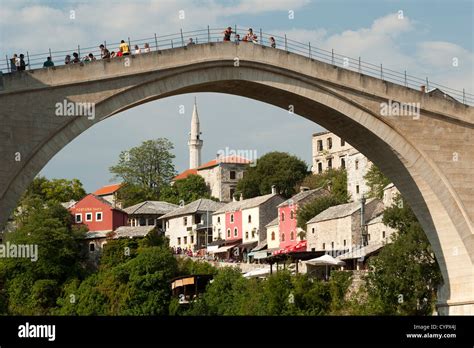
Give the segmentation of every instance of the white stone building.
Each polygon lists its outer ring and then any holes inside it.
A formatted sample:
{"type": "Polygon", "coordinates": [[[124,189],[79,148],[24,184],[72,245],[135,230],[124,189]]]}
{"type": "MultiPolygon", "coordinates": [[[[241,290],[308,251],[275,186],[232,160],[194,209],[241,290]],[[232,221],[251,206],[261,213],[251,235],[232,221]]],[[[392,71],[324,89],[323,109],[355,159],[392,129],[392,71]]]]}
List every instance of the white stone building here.
{"type": "Polygon", "coordinates": [[[307,234],[308,250],[313,251],[341,251],[348,250],[356,246],[364,246],[367,242],[366,231],[360,227],[373,218],[381,214],[383,210],[383,203],[377,199],[368,199],[364,205],[364,220],[361,219],[361,214],[362,202],[353,202],[331,207],[325,210],[311,219],[307,223],[307,234]]]}
{"type": "Polygon", "coordinates": [[[313,159],[312,168],[312,172],[316,174],[321,173],[328,169],[346,168],[347,160],[347,156],[352,153],[357,152],[352,146],[333,133],[328,131],[324,131],[322,132],[314,133],[312,137],[312,155],[313,159]]]}
{"type": "Polygon", "coordinates": [[[360,152],[354,152],[347,156],[347,190],[350,195],[350,199],[355,202],[359,202],[362,196],[368,197],[367,196],[369,189],[364,178],[368,171],[372,165],[372,162],[360,152]]]}
{"type": "Polygon", "coordinates": [[[164,221],[165,230],[165,234],[169,239],[169,247],[185,249],[196,251],[207,246],[212,240],[212,224],[211,220],[213,212],[220,208],[224,204],[207,199],[199,199],[164,215],[160,219],[164,221]]]}
{"type": "Polygon", "coordinates": [[[275,250],[279,249],[280,240],[279,235],[279,218],[277,215],[277,217],[265,226],[266,227],[267,243],[267,248],[270,250],[275,250]]]}

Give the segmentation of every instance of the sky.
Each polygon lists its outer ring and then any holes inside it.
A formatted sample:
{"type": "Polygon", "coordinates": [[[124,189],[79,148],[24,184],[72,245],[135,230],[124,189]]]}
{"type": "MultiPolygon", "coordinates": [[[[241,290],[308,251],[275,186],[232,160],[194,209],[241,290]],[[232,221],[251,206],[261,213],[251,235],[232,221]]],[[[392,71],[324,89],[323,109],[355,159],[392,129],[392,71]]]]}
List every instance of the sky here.
{"type": "MultiPolygon", "coordinates": [[[[267,33],[284,34],[297,41],[304,42],[351,57],[361,57],[366,61],[399,71],[407,70],[411,74],[460,90],[464,87],[469,93],[474,93],[474,2],[470,0],[425,1],[357,0],[278,0],[186,1],[182,0],[146,1],[93,0],[89,1],[20,1],[0,0],[0,57],[17,53],[45,53],[50,48],[54,51],[71,50],[79,44],[83,47],[94,46],[103,41],[116,42],[123,38],[147,38],[156,33],[162,35],[205,28],[209,25],[216,28],[231,26],[261,28],[267,33]],[[459,63],[454,66],[453,57],[459,63]]],[[[273,106],[249,99],[225,94],[199,93],[176,96],[138,106],[102,121],[79,136],[59,152],[39,173],[49,178],[79,178],[88,192],[110,183],[112,178],[108,168],[116,163],[120,152],[139,145],[146,140],[166,137],[174,144],[175,166],[178,172],[188,168],[189,158],[187,145],[193,102],[196,95],[204,143],[202,154],[203,162],[213,159],[218,151],[232,150],[249,150],[261,156],[270,151],[286,151],[311,164],[311,134],[322,129],[317,124],[273,106]],[[185,113],[179,112],[183,105],[185,113]]]]}

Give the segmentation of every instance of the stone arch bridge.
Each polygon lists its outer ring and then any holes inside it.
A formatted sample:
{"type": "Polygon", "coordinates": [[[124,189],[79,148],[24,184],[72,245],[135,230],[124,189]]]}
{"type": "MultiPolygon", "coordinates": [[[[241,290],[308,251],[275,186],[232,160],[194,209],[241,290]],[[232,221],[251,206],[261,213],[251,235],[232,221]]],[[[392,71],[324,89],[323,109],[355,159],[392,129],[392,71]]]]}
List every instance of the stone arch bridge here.
{"type": "Polygon", "coordinates": [[[441,96],[432,95],[284,51],[253,44],[221,42],[196,45],[113,59],[3,75],[0,81],[0,224],[6,221],[26,187],[51,158],[67,144],[91,126],[126,109],[160,98],[191,92],[220,92],[256,99],[288,110],[292,104],[296,114],[315,122],[348,141],[385,172],[412,206],[431,242],[443,274],[444,283],[439,292],[439,312],[443,314],[474,314],[474,130],[474,108],[441,96]],[[95,118],[56,116],[56,103],[95,103],[95,118]],[[419,117],[382,115],[381,106],[388,102],[420,103],[419,117]]]}

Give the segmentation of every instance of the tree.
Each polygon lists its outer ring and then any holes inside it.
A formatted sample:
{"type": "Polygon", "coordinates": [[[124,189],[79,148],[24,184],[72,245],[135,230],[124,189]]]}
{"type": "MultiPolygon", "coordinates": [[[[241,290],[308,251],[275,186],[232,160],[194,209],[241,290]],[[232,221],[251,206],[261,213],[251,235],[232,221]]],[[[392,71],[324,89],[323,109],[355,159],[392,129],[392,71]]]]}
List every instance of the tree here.
{"type": "Polygon", "coordinates": [[[373,314],[396,315],[431,315],[436,299],[436,290],[442,279],[440,271],[427,237],[409,205],[399,196],[393,206],[385,210],[383,220],[385,224],[397,230],[392,243],[385,246],[381,251],[378,256],[370,261],[370,267],[374,269],[367,277],[368,306],[373,314]]]}
{"type": "Polygon", "coordinates": [[[380,170],[376,165],[372,165],[364,177],[369,188],[368,196],[381,199],[383,198],[383,189],[391,182],[380,170]]]}
{"type": "Polygon", "coordinates": [[[270,152],[259,158],[255,166],[248,166],[245,175],[237,184],[237,191],[243,194],[244,198],[251,198],[257,196],[271,193],[271,188],[274,184],[279,193],[288,198],[292,196],[295,192],[295,185],[300,182],[307,174],[307,164],[295,156],[281,152],[270,152]]]}
{"type": "Polygon", "coordinates": [[[135,197],[139,192],[148,199],[160,199],[162,189],[170,183],[171,179],[175,176],[176,172],[172,161],[175,156],[170,151],[174,148],[172,143],[165,138],[158,138],[160,139],[144,141],[139,147],[134,147],[127,151],[122,151],[117,164],[109,168],[110,172],[114,175],[114,179],[119,179],[129,186],[130,189],[135,197]]]}
{"type": "Polygon", "coordinates": [[[22,198],[36,196],[41,198],[44,202],[53,200],[59,202],[67,202],[71,200],[77,201],[83,198],[86,194],[81,182],[77,179],[67,180],[69,179],[54,179],[50,180],[42,176],[38,176],[31,182],[22,198]]]}
{"type": "Polygon", "coordinates": [[[311,174],[305,177],[303,181],[301,182],[301,186],[309,187],[311,189],[324,188],[331,192],[335,196],[342,202],[347,202],[349,199],[349,195],[347,191],[347,173],[345,169],[341,168],[339,169],[329,169],[321,173],[315,174],[311,174]]]}
{"type": "Polygon", "coordinates": [[[72,277],[83,277],[87,271],[85,265],[86,256],[85,251],[80,241],[84,233],[84,229],[73,226],[71,214],[57,202],[51,201],[45,203],[37,197],[29,201],[28,214],[23,215],[21,225],[13,232],[6,234],[6,241],[11,245],[26,245],[33,249],[31,254],[32,258],[8,258],[0,259],[0,284],[4,284],[8,313],[15,315],[43,315],[52,313],[62,284],[72,277]]]}
{"type": "Polygon", "coordinates": [[[306,231],[306,225],[308,221],[323,211],[333,206],[346,203],[347,201],[343,199],[341,195],[332,195],[319,197],[301,207],[298,211],[297,216],[297,226],[306,231]]]}
{"type": "Polygon", "coordinates": [[[183,179],[178,180],[171,186],[163,190],[162,195],[162,200],[166,201],[171,203],[178,204],[182,201],[186,204],[201,198],[205,198],[210,199],[212,198],[210,194],[209,189],[205,182],[204,178],[198,175],[193,174],[183,179]]]}

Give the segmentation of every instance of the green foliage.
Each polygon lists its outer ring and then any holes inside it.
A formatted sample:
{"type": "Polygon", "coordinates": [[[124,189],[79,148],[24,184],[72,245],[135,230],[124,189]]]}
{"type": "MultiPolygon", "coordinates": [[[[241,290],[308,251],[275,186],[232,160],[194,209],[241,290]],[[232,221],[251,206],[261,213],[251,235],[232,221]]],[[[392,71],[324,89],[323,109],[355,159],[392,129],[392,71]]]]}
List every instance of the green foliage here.
{"type": "Polygon", "coordinates": [[[213,275],[217,273],[217,269],[209,263],[204,261],[195,261],[189,258],[178,258],[177,263],[178,271],[178,275],[190,275],[207,274],[211,274],[213,275]]]}
{"type": "Polygon", "coordinates": [[[120,238],[118,239],[108,240],[106,244],[103,247],[102,253],[100,261],[100,266],[106,268],[113,267],[126,262],[136,257],[138,253],[137,254],[138,244],[138,240],[134,238],[120,238]]]}
{"type": "Polygon", "coordinates": [[[172,143],[165,138],[158,138],[160,139],[144,141],[139,147],[134,147],[127,151],[122,151],[117,164],[109,168],[115,179],[119,179],[129,186],[120,193],[125,207],[135,202],[150,199],[160,200],[162,189],[168,185],[176,173],[172,160],[175,156],[170,152],[174,148],[172,143]]]}
{"type": "Polygon", "coordinates": [[[373,271],[368,274],[366,287],[368,295],[368,305],[373,314],[396,315],[430,315],[434,308],[436,290],[442,279],[439,268],[428,240],[420,225],[408,204],[398,197],[395,205],[385,210],[383,221],[392,228],[397,228],[398,232],[395,236],[392,243],[385,246],[377,257],[373,258],[370,262],[373,271]]]}
{"type": "Polygon", "coordinates": [[[211,199],[210,191],[205,182],[204,178],[198,175],[191,174],[184,179],[178,180],[171,186],[164,188],[162,192],[162,200],[166,201],[171,203],[178,204],[182,201],[187,204],[201,198],[211,199]]]}
{"type": "Polygon", "coordinates": [[[72,227],[72,218],[68,211],[55,201],[50,201],[44,205],[38,198],[29,200],[28,213],[23,215],[21,225],[17,230],[6,235],[6,241],[12,245],[30,245],[37,246],[37,260],[26,258],[6,258],[0,259],[0,284],[4,284],[6,299],[4,303],[9,313],[16,315],[44,315],[52,313],[58,296],[60,287],[71,277],[81,277],[86,274],[84,249],[79,239],[83,236],[85,230],[72,227]]]}
{"type": "Polygon", "coordinates": [[[382,199],[383,197],[383,191],[384,187],[388,185],[391,181],[383,174],[377,166],[372,165],[364,177],[369,188],[368,197],[372,197],[382,199]]]}
{"type": "Polygon", "coordinates": [[[331,276],[329,282],[329,288],[331,300],[331,314],[340,314],[341,311],[344,311],[346,304],[345,296],[352,281],[352,276],[351,272],[347,271],[332,271],[331,276]]]}
{"type": "Polygon", "coordinates": [[[311,174],[305,177],[301,184],[301,186],[309,187],[310,189],[323,188],[327,189],[329,191],[342,202],[346,202],[350,199],[347,189],[347,173],[345,169],[342,168],[338,169],[329,169],[319,174],[311,174]]]}
{"type": "Polygon", "coordinates": [[[323,211],[333,206],[341,204],[346,203],[346,201],[341,200],[340,196],[330,195],[326,196],[319,197],[312,201],[306,204],[299,209],[297,215],[297,226],[306,231],[306,223],[311,219],[323,211]]]}
{"type": "Polygon", "coordinates": [[[243,193],[244,198],[250,198],[271,193],[272,184],[276,186],[277,192],[279,192],[285,197],[290,198],[295,192],[295,185],[300,182],[307,174],[307,164],[295,156],[281,152],[270,152],[259,158],[254,167],[249,166],[243,178],[238,182],[237,189],[238,193],[243,193]]]}
{"type": "Polygon", "coordinates": [[[80,284],[76,281],[71,282],[64,288],[63,295],[58,301],[60,305],[59,314],[77,315],[168,315],[170,303],[170,282],[177,272],[177,262],[167,247],[150,247],[141,250],[135,258],[111,268],[101,268],[98,273],[92,275],[80,284]],[[71,304],[70,297],[72,293],[77,301],[71,304]]]}
{"type": "Polygon", "coordinates": [[[67,202],[71,200],[75,200],[77,201],[85,197],[86,193],[81,182],[77,179],[67,180],[69,179],[55,179],[49,180],[43,176],[38,176],[31,182],[22,198],[35,196],[46,202],[47,201],[67,202]]]}

